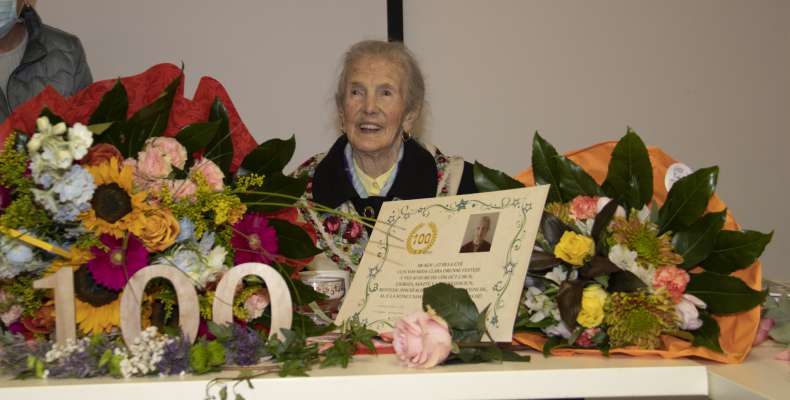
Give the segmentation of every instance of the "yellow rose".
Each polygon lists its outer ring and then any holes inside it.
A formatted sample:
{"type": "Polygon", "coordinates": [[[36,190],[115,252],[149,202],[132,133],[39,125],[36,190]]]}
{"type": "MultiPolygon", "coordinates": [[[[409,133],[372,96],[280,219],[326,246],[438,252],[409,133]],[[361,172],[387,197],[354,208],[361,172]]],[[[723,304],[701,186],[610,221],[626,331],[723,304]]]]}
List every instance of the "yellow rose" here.
{"type": "Polygon", "coordinates": [[[144,212],[139,220],[134,222],[130,230],[144,243],[145,247],[152,251],[159,252],[169,247],[175,242],[180,230],[179,223],[168,209],[150,208],[144,212]]]}
{"type": "Polygon", "coordinates": [[[595,284],[586,287],[583,292],[583,295],[581,303],[581,310],[577,317],[577,322],[585,328],[593,328],[598,326],[602,323],[604,316],[604,306],[608,295],[600,285],[595,284]]]}
{"type": "Polygon", "coordinates": [[[571,231],[565,231],[559,242],[555,247],[554,252],[555,256],[575,266],[581,266],[590,257],[594,255],[595,245],[593,240],[589,237],[577,234],[571,231]]]}

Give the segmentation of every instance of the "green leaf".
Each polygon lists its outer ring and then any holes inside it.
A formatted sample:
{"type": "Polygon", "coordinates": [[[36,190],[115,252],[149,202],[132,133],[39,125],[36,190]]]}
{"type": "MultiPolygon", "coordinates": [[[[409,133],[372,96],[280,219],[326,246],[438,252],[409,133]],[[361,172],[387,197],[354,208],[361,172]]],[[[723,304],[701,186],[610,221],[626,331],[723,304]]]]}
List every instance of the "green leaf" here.
{"type": "Polygon", "coordinates": [[[128,97],[127,92],[120,79],[117,79],[113,87],[103,95],[99,104],[90,117],[89,121],[89,125],[108,122],[119,121],[125,121],[128,110],[128,97]]]}
{"type": "Polygon", "coordinates": [[[701,169],[677,181],[668,193],[666,201],[659,211],[659,217],[658,222],[660,233],[668,231],[679,232],[687,229],[702,216],[706,209],[708,202],[715,190],[719,171],[718,166],[701,169]]]}
{"type": "Polygon", "coordinates": [[[227,385],[223,385],[219,392],[219,394],[220,400],[227,400],[227,385]]]}
{"type": "Polygon", "coordinates": [[[229,169],[233,158],[233,147],[229,125],[229,119],[226,108],[218,96],[214,101],[211,107],[209,117],[209,121],[218,122],[219,124],[215,135],[211,141],[206,147],[206,150],[203,156],[213,161],[223,172],[226,176],[230,175],[229,169]]]}
{"type": "Polygon", "coordinates": [[[160,136],[166,128],[169,119],[169,115],[175,95],[181,81],[181,75],[172,81],[158,98],[148,105],[140,109],[125,123],[116,123],[105,133],[113,132],[116,137],[118,143],[110,142],[116,145],[124,157],[136,157],[138,152],[142,150],[146,141],[150,138],[160,136]]]}
{"type": "Polygon", "coordinates": [[[610,200],[597,215],[594,221],[591,236],[596,243],[603,242],[603,234],[610,223],[619,205],[616,200],[610,200]]]}
{"type": "Polygon", "coordinates": [[[766,292],[757,291],[752,289],[748,286],[739,278],[708,272],[704,272],[697,274],[691,274],[691,279],[686,288],[686,293],[696,296],[707,304],[708,310],[715,315],[736,313],[750,310],[759,305],[765,300],[766,292]]]}
{"type": "Polygon", "coordinates": [[[312,239],[305,230],[284,220],[274,219],[269,219],[268,222],[270,226],[274,228],[277,233],[278,245],[278,253],[286,258],[297,259],[302,259],[311,257],[323,251],[314,246],[312,239]]]}
{"type": "Polygon", "coordinates": [[[638,277],[630,271],[622,270],[610,275],[608,290],[610,292],[633,292],[646,287],[645,283],[638,277]]]}
{"type": "Polygon", "coordinates": [[[502,350],[502,361],[515,362],[530,362],[532,358],[528,355],[521,355],[511,350],[502,350]]]}
{"type": "MultiPolygon", "coordinates": [[[[452,329],[455,330],[479,333],[476,339],[468,340],[463,341],[479,341],[482,336],[482,332],[479,332],[477,322],[480,315],[475,304],[465,289],[457,288],[445,283],[439,283],[424,289],[422,303],[424,309],[431,308],[441,317],[445,320],[452,329]]],[[[464,336],[468,339],[469,334],[467,332],[464,336]]],[[[454,340],[459,340],[457,339],[454,334],[454,340]]]]}
{"type": "Polygon", "coordinates": [[[487,167],[475,161],[473,169],[473,173],[476,186],[479,192],[487,192],[510,189],[523,188],[524,184],[516,180],[504,173],[487,167]]]}
{"type": "MultiPolygon", "coordinates": [[[[312,287],[299,280],[295,280],[292,278],[293,272],[293,268],[283,264],[277,263],[273,263],[273,267],[279,272],[288,285],[292,301],[294,305],[300,306],[327,299],[327,296],[314,290],[312,287]]],[[[306,336],[307,336],[307,332],[300,332],[306,336]]],[[[296,321],[292,325],[296,326],[296,321]]]]}
{"type": "Polygon", "coordinates": [[[612,153],[612,157],[609,164],[607,177],[603,184],[603,189],[609,197],[622,200],[625,204],[627,209],[640,209],[651,201],[653,193],[653,172],[647,149],[639,136],[629,128],[626,134],[616,145],[612,153]]]}
{"type": "Polygon", "coordinates": [[[697,330],[693,332],[694,336],[692,343],[695,346],[699,346],[704,347],[719,353],[724,353],[719,343],[720,329],[718,322],[707,313],[700,313],[700,318],[703,322],[703,325],[697,330]]]}
{"type": "Polygon", "coordinates": [[[210,320],[207,321],[209,332],[215,336],[218,340],[222,342],[226,342],[232,338],[232,329],[230,325],[221,325],[217,324],[210,320]]]}
{"type": "Polygon", "coordinates": [[[603,196],[604,192],[601,188],[591,176],[579,166],[572,161],[563,156],[558,156],[557,161],[560,172],[560,190],[565,198],[572,199],[578,196],[603,196]]]}
{"type": "Polygon", "coordinates": [[[284,175],[278,171],[266,176],[261,187],[250,187],[249,191],[273,193],[290,196],[289,198],[260,193],[239,193],[239,197],[247,206],[249,211],[266,212],[273,212],[290,206],[296,202],[296,199],[302,196],[306,189],[308,179],[306,175],[301,176],[296,178],[284,175]],[[256,203],[279,203],[284,205],[271,205],[253,204],[256,203]]]}
{"type": "Polygon", "coordinates": [[[557,298],[557,304],[560,312],[561,318],[569,330],[573,330],[577,325],[577,317],[581,309],[581,303],[585,282],[580,280],[574,280],[572,281],[564,281],[560,286],[557,298]]]}
{"type": "Polygon", "coordinates": [[[786,344],[784,345],[790,344],[790,323],[784,323],[782,324],[778,324],[773,327],[769,332],[769,334],[774,341],[779,343],[786,344]]]}
{"type": "Polygon", "coordinates": [[[560,190],[561,172],[557,160],[559,156],[555,148],[538,134],[536,131],[533,138],[532,153],[531,158],[535,182],[539,184],[546,184],[550,185],[549,193],[547,199],[547,203],[556,202],[566,202],[572,200],[564,198],[560,190]]]}
{"type": "Polygon", "coordinates": [[[295,150],[295,137],[291,136],[288,140],[274,139],[269,140],[261,144],[251,151],[244,159],[241,166],[249,172],[268,176],[273,173],[278,173],[282,171],[291,159],[295,150]]]}
{"type": "Polygon", "coordinates": [[[564,339],[558,336],[550,336],[544,345],[542,351],[544,357],[548,357],[551,355],[551,351],[556,348],[560,348],[568,346],[564,339]]]}
{"type": "Polygon", "coordinates": [[[724,274],[729,274],[735,271],[748,267],[753,264],[758,257],[762,254],[765,248],[772,238],[773,232],[766,234],[756,231],[747,230],[743,231],[720,231],[715,241],[715,245],[709,256],[701,263],[702,267],[709,271],[724,274]]]}
{"type": "Polygon", "coordinates": [[[672,241],[673,247],[677,253],[683,257],[683,263],[679,266],[685,269],[689,269],[694,267],[707,258],[715,247],[716,239],[724,224],[726,219],[726,210],[716,213],[709,213],[698,220],[686,231],[678,232],[673,236],[672,241]]]}
{"type": "Polygon", "coordinates": [[[194,153],[203,149],[213,140],[220,125],[220,121],[210,121],[190,124],[179,131],[175,138],[184,146],[188,154],[194,153]]]}
{"type": "Polygon", "coordinates": [[[103,133],[115,123],[116,122],[107,122],[105,123],[100,123],[88,125],[87,128],[95,135],[100,135],[103,133]]]}

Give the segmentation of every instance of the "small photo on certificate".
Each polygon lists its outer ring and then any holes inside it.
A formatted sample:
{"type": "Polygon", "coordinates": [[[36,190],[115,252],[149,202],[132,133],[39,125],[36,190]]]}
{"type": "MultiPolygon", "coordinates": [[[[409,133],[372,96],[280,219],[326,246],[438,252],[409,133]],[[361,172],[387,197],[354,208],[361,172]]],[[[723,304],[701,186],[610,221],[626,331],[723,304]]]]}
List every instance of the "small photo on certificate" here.
{"type": "Polygon", "coordinates": [[[499,213],[494,211],[493,213],[483,213],[470,215],[459,251],[461,253],[466,253],[489,252],[491,249],[491,245],[496,229],[499,213]]]}

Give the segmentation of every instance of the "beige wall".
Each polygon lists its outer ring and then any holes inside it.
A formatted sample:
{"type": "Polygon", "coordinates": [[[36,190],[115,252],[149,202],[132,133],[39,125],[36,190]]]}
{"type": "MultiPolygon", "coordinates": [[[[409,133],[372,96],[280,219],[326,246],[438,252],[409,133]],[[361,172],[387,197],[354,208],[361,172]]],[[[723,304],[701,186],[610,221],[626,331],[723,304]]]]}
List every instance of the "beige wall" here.
{"type": "MultiPolygon", "coordinates": [[[[775,240],[763,259],[768,276],[790,281],[790,271],[780,250],[790,247],[787,230],[790,214],[784,204],[790,193],[785,184],[790,170],[790,131],[790,1],[750,0],[467,1],[407,0],[404,5],[406,40],[423,64],[428,80],[431,111],[426,122],[428,136],[446,152],[460,154],[514,174],[529,166],[532,133],[537,129],[561,151],[568,151],[601,141],[619,138],[630,125],[649,143],[696,168],[717,164],[722,168],[718,191],[744,227],[766,231],[776,229],[775,240]]],[[[97,80],[139,72],[155,62],[186,62],[188,95],[201,75],[213,75],[226,85],[242,116],[258,140],[297,134],[297,160],[327,148],[335,136],[332,88],[342,49],[361,39],[386,37],[385,0],[304,1],[46,0],[37,4],[44,21],[80,35],[97,80]]]]}
{"type": "Polygon", "coordinates": [[[720,165],[719,193],[743,227],[764,231],[776,230],[773,243],[762,258],[767,276],[790,281],[790,267],[782,251],[790,247],[788,202],[790,165],[790,1],[747,0],[581,1],[429,1],[405,0],[405,40],[421,60],[428,79],[431,114],[426,127],[433,141],[448,153],[457,153],[514,174],[530,165],[532,135],[536,129],[562,152],[621,137],[631,125],[649,145],[659,146],[675,158],[695,168],[720,165]]]}

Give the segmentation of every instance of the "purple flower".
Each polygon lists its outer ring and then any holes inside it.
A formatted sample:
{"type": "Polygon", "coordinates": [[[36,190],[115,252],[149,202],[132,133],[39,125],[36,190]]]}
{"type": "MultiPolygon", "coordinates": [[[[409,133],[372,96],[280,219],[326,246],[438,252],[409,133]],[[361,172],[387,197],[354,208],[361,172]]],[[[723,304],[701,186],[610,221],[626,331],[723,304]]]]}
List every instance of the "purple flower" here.
{"type": "Polygon", "coordinates": [[[237,324],[232,324],[232,339],[225,343],[226,351],[226,359],[229,364],[234,364],[242,366],[256,364],[260,358],[264,343],[258,332],[248,327],[237,324]]]}
{"type": "Polygon", "coordinates": [[[167,342],[164,347],[162,357],[158,364],[156,366],[159,372],[166,375],[176,375],[186,371],[189,366],[189,357],[190,343],[182,336],[178,336],[167,342]]]}
{"type": "Polygon", "coordinates": [[[3,210],[9,206],[12,201],[11,193],[13,192],[8,188],[0,184],[0,215],[2,215],[4,211],[3,210]]]}

